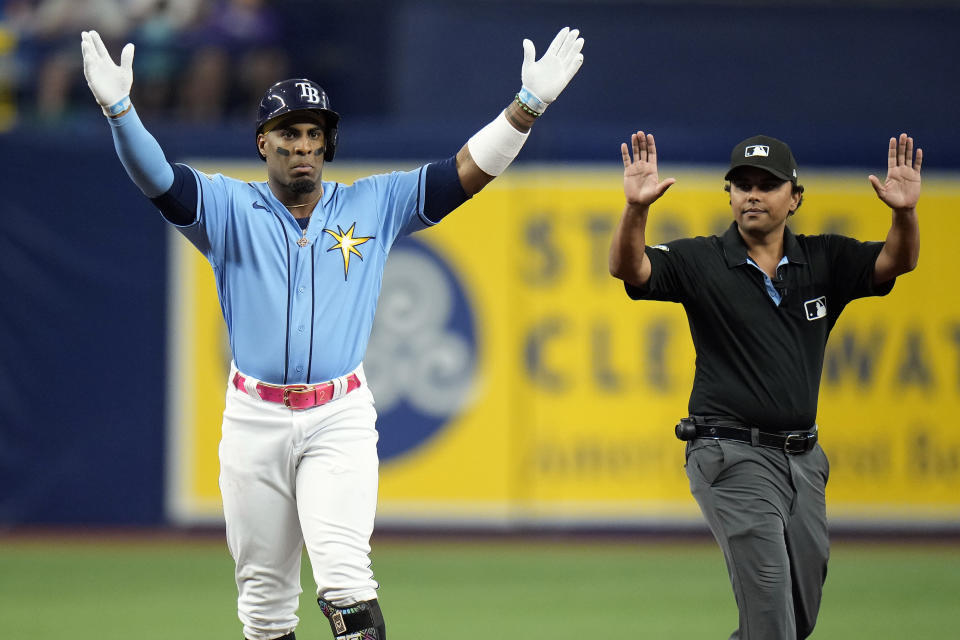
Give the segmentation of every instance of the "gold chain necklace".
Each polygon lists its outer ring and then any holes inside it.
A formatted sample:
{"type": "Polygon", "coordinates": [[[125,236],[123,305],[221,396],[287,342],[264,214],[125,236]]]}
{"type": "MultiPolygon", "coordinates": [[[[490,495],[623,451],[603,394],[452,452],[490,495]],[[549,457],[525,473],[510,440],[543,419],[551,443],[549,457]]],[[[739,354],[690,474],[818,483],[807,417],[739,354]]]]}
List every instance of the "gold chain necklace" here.
{"type": "MultiPolygon", "coordinates": [[[[289,209],[304,207],[316,204],[322,196],[323,192],[321,191],[320,195],[313,202],[295,205],[284,205],[289,209]]],[[[306,246],[310,243],[306,238],[307,229],[303,229],[301,238],[296,242],[301,248],[306,246]]]]}
{"type": "Polygon", "coordinates": [[[285,205],[288,209],[297,208],[303,207],[311,205],[316,204],[322,196],[322,191],[320,194],[314,201],[307,203],[295,205],[285,205]]]}

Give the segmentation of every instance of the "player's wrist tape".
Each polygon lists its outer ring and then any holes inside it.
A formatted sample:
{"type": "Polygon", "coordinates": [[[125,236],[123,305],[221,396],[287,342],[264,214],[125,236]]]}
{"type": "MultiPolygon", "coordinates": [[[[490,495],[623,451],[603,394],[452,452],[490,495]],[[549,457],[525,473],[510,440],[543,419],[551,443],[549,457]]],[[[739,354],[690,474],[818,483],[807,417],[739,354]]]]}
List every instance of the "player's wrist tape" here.
{"type": "Polygon", "coordinates": [[[491,176],[498,176],[507,168],[517,155],[528,137],[530,131],[522,133],[511,125],[502,111],[498,117],[484,127],[470,138],[467,143],[468,149],[476,165],[485,173],[491,176]]]}
{"type": "Polygon", "coordinates": [[[129,94],[110,106],[102,106],[102,110],[107,117],[115,118],[130,108],[131,104],[129,94]]]}
{"type": "Polygon", "coordinates": [[[521,90],[516,95],[516,101],[523,111],[538,118],[545,110],[549,103],[544,102],[526,87],[522,86],[521,90]]]}

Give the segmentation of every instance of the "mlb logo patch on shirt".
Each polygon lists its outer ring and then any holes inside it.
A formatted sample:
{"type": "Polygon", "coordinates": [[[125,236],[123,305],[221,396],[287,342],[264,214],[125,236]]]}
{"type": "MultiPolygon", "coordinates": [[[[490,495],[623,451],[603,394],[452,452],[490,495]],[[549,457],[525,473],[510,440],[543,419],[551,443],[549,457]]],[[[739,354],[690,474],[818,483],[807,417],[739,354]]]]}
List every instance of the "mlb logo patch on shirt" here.
{"type": "Polygon", "coordinates": [[[769,146],[765,145],[750,145],[745,148],[745,157],[765,157],[769,156],[769,146]]]}
{"type": "Polygon", "coordinates": [[[809,300],[804,303],[807,321],[813,321],[826,317],[827,313],[826,300],[824,295],[815,299],[809,300]]]}

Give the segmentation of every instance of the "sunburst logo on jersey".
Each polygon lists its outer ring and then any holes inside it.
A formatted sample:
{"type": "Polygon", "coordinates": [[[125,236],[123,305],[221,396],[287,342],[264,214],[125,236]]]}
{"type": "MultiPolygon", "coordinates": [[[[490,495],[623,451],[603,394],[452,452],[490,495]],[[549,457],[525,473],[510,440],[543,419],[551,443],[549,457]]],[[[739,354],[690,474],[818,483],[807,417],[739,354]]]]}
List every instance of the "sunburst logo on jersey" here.
{"type": "Polygon", "coordinates": [[[376,237],[372,236],[368,237],[353,237],[356,222],[346,232],[338,225],[338,233],[328,229],[322,230],[337,240],[335,244],[328,248],[327,252],[339,249],[342,253],[344,264],[344,277],[346,282],[349,268],[350,254],[355,254],[361,261],[363,257],[356,247],[376,237]]]}

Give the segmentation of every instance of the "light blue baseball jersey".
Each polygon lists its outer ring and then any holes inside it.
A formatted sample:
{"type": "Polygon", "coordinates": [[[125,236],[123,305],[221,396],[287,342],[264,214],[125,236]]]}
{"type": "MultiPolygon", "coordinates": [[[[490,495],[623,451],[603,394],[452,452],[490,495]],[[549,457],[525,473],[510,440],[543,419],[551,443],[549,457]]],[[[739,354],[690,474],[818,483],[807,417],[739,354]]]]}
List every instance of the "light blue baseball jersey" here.
{"type": "Polygon", "coordinates": [[[276,199],[266,182],[244,182],[218,174],[210,176],[192,169],[198,184],[198,216],[193,224],[176,228],[205,255],[212,266],[234,361],[241,372],[273,384],[317,383],[347,374],[362,362],[371,331],[388,251],[397,237],[434,224],[423,214],[425,166],[415,170],[367,177],[349,186],[334,182],[323,182],[323,194],[312,215],[307,229],[302,231],[293,215],[276,199]]]}

